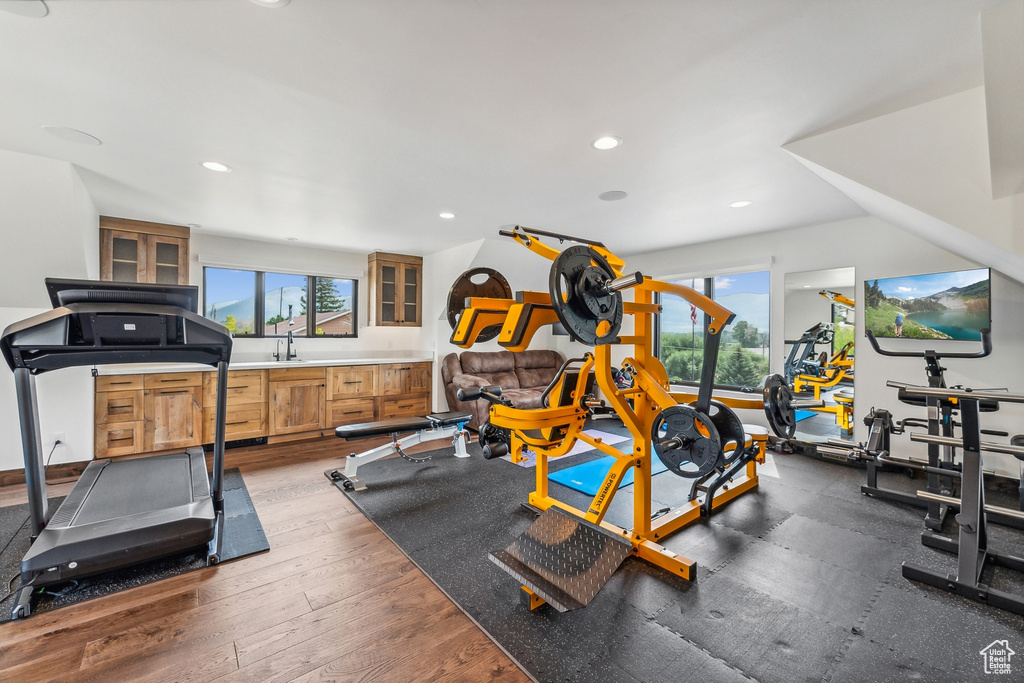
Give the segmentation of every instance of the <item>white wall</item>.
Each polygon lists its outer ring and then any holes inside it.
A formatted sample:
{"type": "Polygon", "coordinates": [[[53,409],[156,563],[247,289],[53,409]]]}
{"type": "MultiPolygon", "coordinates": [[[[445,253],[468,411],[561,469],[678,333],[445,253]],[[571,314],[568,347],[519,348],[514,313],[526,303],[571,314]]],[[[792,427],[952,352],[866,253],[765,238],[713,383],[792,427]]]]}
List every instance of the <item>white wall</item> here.
{"type": "MultiPolygon", "coordinates": [[[[830,322],[831,316],[832,302],[819,294],[821,287],[813,287],[808,289],[786,289],[784,302],[786,313],[784,324],[785,339],[799,339],[802,333],[817,323],[830,322]]],[[[857,300],[854,287],[834,287],[829,289],[852,299],[857,300]]],[[[817,351],[828,350],[825,345],[820,345],[817,351]]],[[[786,353],[790,350],[787,346],[786,353]]]]}
{"type": "MultiPolygon", "coordinates": [[[[50,308],[43,281],[47,277],[85,278],[98,276],[98,214],[76,170],[69,163],[0,150],[0,231],[6,242],[4,267],[0,272],[0,326],[4,327],[50,308]]],[[[40,375],[37,382],[42,438],[48,455],[56,432],[64,433],[64,445],[53,451],[52,464],[90,459],[93,451],[93,414],[92,381],[88,368],[77,368],[40,375]]],[[[23,468],[23,458],[13,375],[8,368],[0,371],[0,470],[23,468]]]]}
{"type": "MultiPolygon", "coordinates": [[[[627,261],[627,269],[640,269],[647,275],[662,277],[701,268],[720,271],[720,265],[750,259],[771,258],[772,370],[780,370],[785,357],[783,338],[776,330],[785,329],[785,273],[806,271],[811,263],[815,269],[855,266],[857,282],[854,292],[862,292],[864,280],[911,274],[971,268],[978,265],[878,219],[869,217],[701,244],[636,256],[627,261]],[[843,245],[839,248],[821,249],[821,244],[843,245]]],[[[1024,286],[994,271],[992,289],[993,342],[995,351],[986,359],[947,361],[947,385],[962,384],[975,387],[1009,387],[1012,392],[1024,393],[1024,286]]],[[[863,307],[857,306],[857,365],[855,384],[855,439],[864,441],[867,431],[861,420],[872,407],[887,408],[899,417],[915,415],[923,417],[925,411],[898,403],[895,390],[885,387],[886,379],[925,384],[924,360],[885,358],[871,351],[863,337],[863,307]]],[[[984,428],[1004,429],[1013,434],[1024,432],[1024,407],[1007,404],[1001,412],[983,416],[984,428]]],[[[940,351],[962,351],[973,347],[963,342],[919,342],[910,339],[901,341],[898,349],[918,351],[930,347],[940,351]]],[[[986,466],[1008,476],[1018,477],[1017,461],[1012,457],[986,453],[986,466]]],[[[906,436],[894,438],[894,454],[905,457],[925,457],[923,444],[914,444],[906,436]]],[[[766,424],[762,415],[745,411],[741,419],[766,424]]]]}

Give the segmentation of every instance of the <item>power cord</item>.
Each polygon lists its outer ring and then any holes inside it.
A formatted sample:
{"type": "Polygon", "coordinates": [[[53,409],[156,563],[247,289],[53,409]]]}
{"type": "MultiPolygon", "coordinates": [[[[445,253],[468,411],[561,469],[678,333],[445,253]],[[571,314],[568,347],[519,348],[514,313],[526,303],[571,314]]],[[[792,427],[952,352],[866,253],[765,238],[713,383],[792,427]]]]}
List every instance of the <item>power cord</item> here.
{"type": "MultiPolygon", "coordinates": [[[[0,557],[4,556],[3,555],[11,544],[28,522],[31,516],[29,514],[24,520],[0,551],[0,557]]],[[[12,587],[13,582],[21,573],[17,572],[6,582],[8,592],[0,600],[0,605],[16,593],[12,587]]],[[[45,482],[45,474],[57,446],[63,443],[60,439],[56,439],[47,459],[44,468],[43,478],[45,482]]]]}

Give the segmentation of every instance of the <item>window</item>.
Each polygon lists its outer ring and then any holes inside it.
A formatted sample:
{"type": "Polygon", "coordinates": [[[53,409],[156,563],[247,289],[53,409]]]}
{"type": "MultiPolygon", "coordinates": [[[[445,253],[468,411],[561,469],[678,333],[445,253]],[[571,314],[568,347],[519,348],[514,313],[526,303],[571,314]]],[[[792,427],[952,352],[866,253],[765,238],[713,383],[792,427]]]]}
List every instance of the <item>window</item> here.
{"type": "Polygon", "coordinates": [[[250,271],[215,268],[204,268],[204,316],[222,324],[236,336],[255,336],[255,307],[256,273],[250,271]]]}
{"type": "MultiPolygon", "coordinates": [[[[715,385],[728,388],[759,389],[769,367],[770,271],[744,273],[673,281],[703,293],[735,313],[734,321],[722,331],[715,377],[715,385]]],[[[709,321],[705,315],[680,297],[664,293],[659,299],[663,309],[659,317],[655,352],[662,361],[673,383],[699,383],[702,366],[705,332],[709,321]]]]}
{"type": "Polygon", "coordinates": [[[204,311],[206,316],[223,324],[236,336],[279,337],[289,334],[308,337],[357,337],[357,281],[353,279],[204,267],[204,311]],[[312,311],[308,303],[310,291],[314,291],[312,311]],[[257,321],[256,311],[262,312],[257,321]]]}

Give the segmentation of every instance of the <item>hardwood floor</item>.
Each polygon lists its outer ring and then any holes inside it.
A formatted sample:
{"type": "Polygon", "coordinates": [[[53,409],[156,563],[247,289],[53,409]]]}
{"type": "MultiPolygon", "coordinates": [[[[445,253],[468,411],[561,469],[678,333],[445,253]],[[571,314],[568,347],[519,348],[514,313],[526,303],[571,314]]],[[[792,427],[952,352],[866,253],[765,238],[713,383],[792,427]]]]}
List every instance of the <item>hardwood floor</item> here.
{"type": "MultiPolygon", "coordinates": [[[[270,551],[0,626],[0,680],[21,681],[326,681],[528,681],[528,677],[322,475],[349,448],[334,438],[228,451],[227,467],[239,467],[271,544],[270,551]]],[[[24,502],[24,486],[0,489],[0,506],[24,502]]],[[[50,485],[49,495],[65,495],[71,484],[50,485]]],[[[359,441],[360,450],[380,442],[359,441]]]]}

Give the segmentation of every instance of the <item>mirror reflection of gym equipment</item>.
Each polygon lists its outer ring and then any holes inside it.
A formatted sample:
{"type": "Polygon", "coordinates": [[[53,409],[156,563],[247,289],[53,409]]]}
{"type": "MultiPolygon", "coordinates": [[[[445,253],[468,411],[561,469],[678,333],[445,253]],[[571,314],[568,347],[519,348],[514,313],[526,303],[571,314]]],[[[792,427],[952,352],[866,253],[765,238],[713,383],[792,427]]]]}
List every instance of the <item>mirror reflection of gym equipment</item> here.
{"type": "Polygon", "coordinates": [[[793,438],[796,442],[824,443],[831,439],[851,441],[853,433],[853,387],[855,344],[854,304],[855,300],[855,269],[850,267],[790,273],[785,274],[784,322],[785,356],[777,360],[797,400],[823,400],[823,407],[797,410],[796,431],[793,438]]]}

